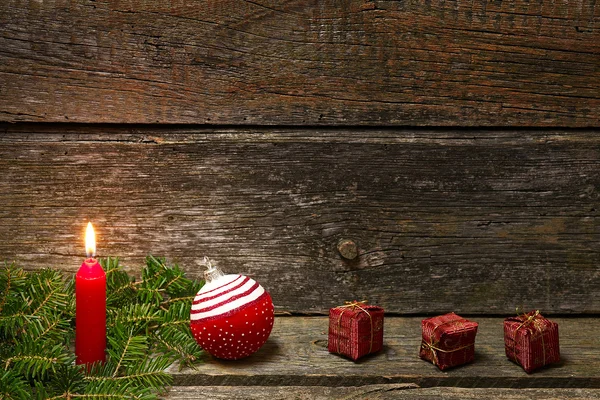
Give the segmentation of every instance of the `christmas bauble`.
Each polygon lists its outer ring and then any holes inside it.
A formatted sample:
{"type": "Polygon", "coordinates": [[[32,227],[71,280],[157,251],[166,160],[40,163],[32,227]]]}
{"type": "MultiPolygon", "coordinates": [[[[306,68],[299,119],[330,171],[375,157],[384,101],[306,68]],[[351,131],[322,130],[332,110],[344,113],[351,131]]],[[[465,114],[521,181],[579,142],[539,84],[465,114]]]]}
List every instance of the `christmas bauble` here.
{"type": "Polygon", "coordinates": [[[252,279],[246,276],[233,274],[225,275],[217,268],[208,263],[209,269],[205,274],[206,282],[193,301],[190,317],[191,321],[190,325],[193,336],[200,346],[215,357],[234,360],[246,357],[259,350],[267,340],[272,330],[274,319],[274,307],[270,296],[262,286],[252,279]]]}

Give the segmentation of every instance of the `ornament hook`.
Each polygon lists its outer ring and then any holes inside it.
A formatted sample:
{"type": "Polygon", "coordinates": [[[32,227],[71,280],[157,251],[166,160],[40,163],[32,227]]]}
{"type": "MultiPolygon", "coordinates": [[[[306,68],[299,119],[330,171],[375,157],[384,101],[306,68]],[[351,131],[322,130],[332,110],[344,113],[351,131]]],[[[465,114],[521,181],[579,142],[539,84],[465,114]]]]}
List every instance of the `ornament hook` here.
{"type": "Polygon", "coordinates": [[[204,273],[205,280],[207,284],[215,280],[224,275],[223,271],[219,268],[213,265],[209,258],[206,255],[204,258],[204,264],[206,265],[207,269],[204,273]]]}

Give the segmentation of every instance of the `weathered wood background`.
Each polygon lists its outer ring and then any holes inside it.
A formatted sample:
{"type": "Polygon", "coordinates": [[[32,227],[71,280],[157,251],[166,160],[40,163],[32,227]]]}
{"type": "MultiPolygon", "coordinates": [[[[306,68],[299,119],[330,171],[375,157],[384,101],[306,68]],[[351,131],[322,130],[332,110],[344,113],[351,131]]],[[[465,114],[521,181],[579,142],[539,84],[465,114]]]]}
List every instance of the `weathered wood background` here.
{"type": "Polygon", "coordinates": [[[74,273],[83,256],[82,233],[88,219],[99,229],[99,255],[117,255],[135,272],[149,252],[179,263],[193,276],[201,276],[200,258],[208,254],[227,270],[252,275],[272,293],[278,312],[321,313],[346,300],[367,298],[392,313],[419,314],[452,311],[468,314],[506,314],[521,306],[556,314],[600,314],[600,232],[599,223],[600,173],[600,9],[594,1],[275,1],[6,0],[0,3],[0,189],[0,258],[31,268],[57,266],[74,273]],[[344,240],[351,245],[340,252],[337,245],[344,240]]]}
{"type": "Polygon", "coordinates": [[[513,314],[516,306],[536,307],[552,313],[600,313],[600,231],[599,227],[600,137],[592,131],[495,131],[395,129],[391,130],[322,130],[258,128],[127,128],[128,135],[119,127],[55,126],[8,126],[0,139],[0,256],[31,268],[56,264],[74,273],[83,257],[82,237],[87,219],[94,221],[99,232],[99,255],[120,255],[124,263],[138,270],[148,252],[179,262],[193,276],[200,276],[202,256],[212,256],[225,270],[250,274],[270,290],[278,310],[294,312],[323,312],[345,300],[366,298],[393,313],[429,313],[455,310],[464,313],[513,314]],[[337,243],[345,238],[356,243],[358,256],[350,261],[341,256],[337,243]]]}
{"type": "Polygon", "coordinates": [[[559,126],[598,127],[600,111],[600,9],[594,0],[549,1],[433,0],[388,1],[372,0],[157,0],[3,0],[0,5],[0,80],[0,118],[7,121],[142,123],[184,123],[330,125],[559,126]]]}

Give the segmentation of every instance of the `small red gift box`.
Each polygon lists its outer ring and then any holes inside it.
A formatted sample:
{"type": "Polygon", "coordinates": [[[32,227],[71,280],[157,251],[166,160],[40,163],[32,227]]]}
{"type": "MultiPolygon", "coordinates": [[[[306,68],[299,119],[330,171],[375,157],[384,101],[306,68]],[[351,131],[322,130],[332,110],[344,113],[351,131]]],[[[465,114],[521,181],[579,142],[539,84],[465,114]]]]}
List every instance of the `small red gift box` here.
{"type": "Polygon", "coordinates": [[[558,324],[543,317],[538,310],[519,316],[506,318],[504,321],[504,335],[506,356],[511,360],[522,366],[527,373],[531,373],[534,370],[550,363],[558,362],[560,358],[558,328],[558,324]]]}
{"type": "Polygon", "coordinates": [[[365,355],[376,352],[382,349],[383,345],[383,335],[384,309],[378,306],[364,304],[366,302],[354,302],[345,305],[330,309],[329,320],[328,351],[332,353],[341,354],[350,358],[356,360],[365,355]]]}
{"type": "Polygon", "coordinates": [[[460,365],[473,361],[474,357],[474,345],[478,324],[463,318],[454,313],[450,313],[444,315],[433,317],[422,321],[422,343],[420,349],[420,357],[433,363],[441,370],[460,365]]]}

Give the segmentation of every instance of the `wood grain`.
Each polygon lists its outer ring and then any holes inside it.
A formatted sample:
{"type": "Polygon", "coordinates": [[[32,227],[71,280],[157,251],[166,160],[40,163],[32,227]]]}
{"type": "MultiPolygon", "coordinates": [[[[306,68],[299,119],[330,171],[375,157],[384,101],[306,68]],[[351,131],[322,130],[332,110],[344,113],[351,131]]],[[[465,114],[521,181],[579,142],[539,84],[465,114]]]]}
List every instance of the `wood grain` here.
{"type": "Polygon", "coordinates": [[[471,318],[479,324],[475,347],[475,362],[443,372],[432,364],[418,358],[421,335],[421,318],[409,318],[389,317],[385,319],[384,334],[384,347],[382,352],[360,359],[357,363],[327,351],[328,317],[278,317],[268,341],[258,352],[248,358],[235,361],[218,360],[207,354],[203,363],[195,370],[184,370],[180,372],[175,365],[171,370],[176,386],[316,386],[339,387],[392,384],[411,384],[421,387],[508,388],[600,388],[600,339],[594,333],[600,326],[600,318],[552,318],[559,324],[560,336],[561,362],[529,374],[525,373],[521,367],[506,358],[504,347],[502,318],[471,318]]]}
{"type": "Polygon", "coordinates": [[[11,121],[304,125],[532,126],[599,127],[600,118],[600,9],[593,0],[550,2],[518,0],[509,2],[495,1],[280,0],[158,1],[63,0],[41,1],[7,0],[0,2],[0,120],[11,121]]]}
{"type": "Polygon", "coordinates": [[[251,400],[258,399],[284,400],[288,399],[303,400],[342,400],[365,399],[375,400],[380,399],[428,400],[435,399],[440,400],[471,399],[539,400],[558,399],[573,400],[596,399],[600,398],[600,390],[572,388],[568,389],[503,389],[493,388],[477,389],[455,388],[420,388],[403,384],[385,384],[383,385],[368,385],[360,387],[286,386],[273,387],[257,386],[248,387],[240,386],[179,386],[171,388],[165,399],[170,400],[183,400],[203,398],[232,400],[241,399],[251,400]]]}
{"type": "Polygon", "coordinates": [[[202,277],[201,257],[207,255],[227,271],[248,274],[270,291],[278,312],[323,313],[347,300],[366,299],[392,313],[415,314],[449,312],[504,315],[514,313],[515,307],[538,308],[547,313],[600,314],[600,231],[599,227],[600,137],[595,130],[527,130],[323,129],[319,130],[266,128],[220,129],[64,125],[6,125],[0,137],[0,260],[15,261],[29,269],[52,266],[74,273],[83,258],[83,232],[88,219],[94,222],[99,235],[99,256],[119,256],[132,272],[138,273],[148,253],[179,263],[193,277],[202,277]],[[337,247],[341,239],[351,239],[357,246],[358,257],[350,260],[342,257],[337,247]]]}

